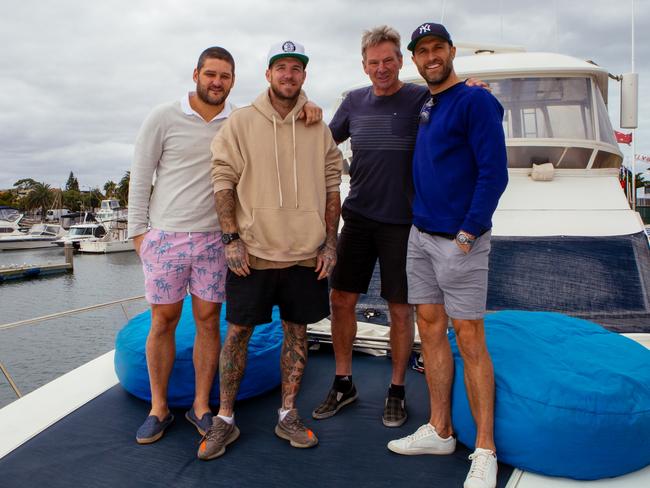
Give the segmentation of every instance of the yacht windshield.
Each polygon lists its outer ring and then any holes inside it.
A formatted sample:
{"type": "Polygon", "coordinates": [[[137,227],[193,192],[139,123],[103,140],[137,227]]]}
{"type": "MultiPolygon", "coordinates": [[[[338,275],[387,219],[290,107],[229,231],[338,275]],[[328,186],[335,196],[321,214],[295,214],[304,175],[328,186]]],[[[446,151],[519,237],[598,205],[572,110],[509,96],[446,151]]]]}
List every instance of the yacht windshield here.
{"type": "Polygon", "coordinates": [[[93,235],[93,231],[91,227],[86,227],[82,228],[76,227],[72,227],[70,230],[69,235],[72,236],[76,236],[93,235]]]}
{"type": "Polygon", "coordinates": [[[503,127],[508,141],[508,163],[510,168],[530,168],[532,164],[548,162],[559,168],[577,169],[586,168],[594,153],[593,146],[582,144],[600,142],[613,147],[598,149],[593,160],[592,168],[615,168],[621,164],[621,155],[615,142],[614,135],[605,104],[599,91],[593,94],[595,84],[587,77],[538,77],[534,78],[514,78],[490,81],[492,92],[504,107],[503,127]],[[537,143],[535,139],[546,139],[537,143]]]}
{"type": "Polygon", "coordinates": [[[504,128],[507,138],[549,138],[595,140],[593,109],[590,78],[516,78],[495,81],[491,82],[492,91],[504,107],[504,128]]]}

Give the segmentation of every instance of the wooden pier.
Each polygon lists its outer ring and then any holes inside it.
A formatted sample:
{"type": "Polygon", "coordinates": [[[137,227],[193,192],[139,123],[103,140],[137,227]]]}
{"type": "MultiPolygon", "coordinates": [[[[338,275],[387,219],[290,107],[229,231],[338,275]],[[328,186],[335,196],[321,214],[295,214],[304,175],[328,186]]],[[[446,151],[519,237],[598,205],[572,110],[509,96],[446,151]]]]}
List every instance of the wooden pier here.
{"type": "Polygon", "coordinates": [[[64,247],[65,259],[65,263],[57,264],[23,265],[4,267],[0,268],[0,283],[2,283],[13,280],[27,279],[32,278],[56,274],[69,273],[73,273],[73,248],[71,244],[67,243],[64,247]]]}

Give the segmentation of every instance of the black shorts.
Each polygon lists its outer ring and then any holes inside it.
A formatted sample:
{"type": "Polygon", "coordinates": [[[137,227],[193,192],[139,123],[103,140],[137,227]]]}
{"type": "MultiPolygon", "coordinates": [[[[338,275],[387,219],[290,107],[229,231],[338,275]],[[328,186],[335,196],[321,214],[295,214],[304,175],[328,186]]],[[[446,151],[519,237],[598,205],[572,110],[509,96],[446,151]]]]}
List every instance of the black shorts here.
{"type": "Polygon", "coordinates": [[[411,224],[388,224],[371,220],[344,208],[342,214],[344,221],[337,247],[337,262],[331,277],[330,284],[333,289],[356,293],[367,293],[369,285],[377,259],[379,259],[381,282],[381,297],[391,303],[407,303],[408,289],[406,271],[406,255],[411,224]]]}
{"type": "Polygon", "coordinates": [[[308,324],[317,322],[327,317],[330,313],[327,279],[318,280],[314,268],[295,265],[288,268],[280,269],[251,270],[251,274],[242,278],[228,269],[226,279],[226,320],[237,325],[252,326],[271,322],[273,305],[279,305],[281,319],[296,324],[308,324]]]}

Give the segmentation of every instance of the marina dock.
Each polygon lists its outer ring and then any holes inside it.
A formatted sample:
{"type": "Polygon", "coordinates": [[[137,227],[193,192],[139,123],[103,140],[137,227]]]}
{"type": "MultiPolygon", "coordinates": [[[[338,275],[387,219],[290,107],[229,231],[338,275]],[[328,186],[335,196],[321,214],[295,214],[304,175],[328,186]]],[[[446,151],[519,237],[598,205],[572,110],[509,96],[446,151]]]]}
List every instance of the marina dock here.
{"type": "Polygon", "coordinates": [[[0,268],[0,283],[15,280],[27,279],[57,274],[70,273],[74,272],[73,259],[73,248],[71,244],[66,244],[64,249],[65,259],[64,263],[29,264],[17,265],[12,265],[0,268]]]}

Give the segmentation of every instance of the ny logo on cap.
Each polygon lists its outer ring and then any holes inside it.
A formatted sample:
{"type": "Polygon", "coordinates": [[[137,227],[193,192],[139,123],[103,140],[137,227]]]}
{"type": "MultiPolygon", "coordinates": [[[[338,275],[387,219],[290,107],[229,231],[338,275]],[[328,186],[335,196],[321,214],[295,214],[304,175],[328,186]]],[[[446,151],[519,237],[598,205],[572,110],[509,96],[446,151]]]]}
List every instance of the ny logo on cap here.
{"type": "Polygon", "coordinates": [[[431,25],[429,24],[423,24],[419,29],[419,33],[422,34],[426,32],[430,32],[431,30],[431,25]]]}
{"type": "Polygon", "coordinates": [[[296,48],[295,44],[289,40],[282,45],[282,48],[283,52],[295,52],[296,48]]]}

